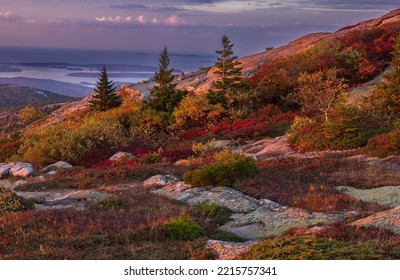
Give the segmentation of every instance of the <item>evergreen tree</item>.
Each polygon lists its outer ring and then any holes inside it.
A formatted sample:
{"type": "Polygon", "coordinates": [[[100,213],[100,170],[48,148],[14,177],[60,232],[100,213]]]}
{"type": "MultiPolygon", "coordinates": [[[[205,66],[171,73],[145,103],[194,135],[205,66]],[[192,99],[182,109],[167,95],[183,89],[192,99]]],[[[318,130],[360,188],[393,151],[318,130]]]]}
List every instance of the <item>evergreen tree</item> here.
{"type": "Polygon", "coordinates": [[[233,55],[233,44],[231,44],[227,35],[223,35],[221,42],[222,49],[215,52],[220,56],[217,58],[218,62],[214,65],[217,69],[214,73],[219,75],[221,78],[213,83],[214,90],[209,93],[209,98],[212,103],[220,103],[226,106],[230,106],[235,105],[236,96],[239,92],[244,87],[244,83],[243,78],[241,72],[242,68],[238,65],[242,64],[238,61],[237,62],[237,57],[233,55]]]}
{"type": "Polygon", "coordinates": [[[99,79],[94,90],[95,92],[92,99],[89,101],[90,105],[94,110],[101,111],[105,111],[109,109],[118,107],[122,104],[122,100],[116,93],[116,88],[113,82],[108,80],[107,70],[105,66],[103,66],[99,79]]]}
{"type": "Polygon", "coordinates": [[[150,96],[147,102],[147,106],[158,111],[172,113],[177,104],[182,100],[185,93],[185,91],[180,90],[176,89],[176,85],[177,84],[173,83],[174,78],[173,73],[174,68],[168,69],[170,60],[167,47],[165,46],[161,53],[159,61],[159,70],[154,74],[154,79],[157,85],[153,87],[150,91],[150,96]]]}

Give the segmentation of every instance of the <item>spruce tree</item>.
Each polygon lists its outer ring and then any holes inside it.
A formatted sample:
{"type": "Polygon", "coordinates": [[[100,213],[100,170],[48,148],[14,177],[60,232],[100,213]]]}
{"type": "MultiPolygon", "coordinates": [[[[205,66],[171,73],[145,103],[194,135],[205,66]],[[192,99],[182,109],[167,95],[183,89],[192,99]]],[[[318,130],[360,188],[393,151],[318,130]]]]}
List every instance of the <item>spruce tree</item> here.
{"type": "Polygon", "coordinates": [[[105,66],[103,66],[99,79],[94,90],[95,92],[92,98],[89,102],[91,107],[95,110],[100,111],[105,111],[109,109],[118,107],[122,104],[122,100],[116,93],[116,88],[114,83],[108,79],[108,75],[105,66]]]}
{"type": "Polygon", "coordinates": [[[236,98],[236,96],[243,87],[244,85],[243,78],[241,72],[242,68],[240,66],[241,62],[237,61],[237,57],[233,55],[233,47],[227,35],[223,35],[221,39],[221,45],[222,49],[215,52],[219,55],[216,65],[214,66],[218,69],[214,72],[221,77],[213,83],[214,90],[209,93],[209,98],[212,103],[220,103],[226,106],[234,105],[236,98]]]}
{"type": "Polygon", "coordinates": [[[173,83],[174,78],[173,74],[174,68],[169,68],[170,60],[167,47],[165,46],[160,55],[159,62],[159,70],[154,74],[154,79],[157,84],[150,91],[150,96],[147,102],[147,104],[149,107],[158,111],[172,113],[177,104],[182,100],[185,91],[180,90],[176,89],[176,85],[177,84],[173,83]]]}

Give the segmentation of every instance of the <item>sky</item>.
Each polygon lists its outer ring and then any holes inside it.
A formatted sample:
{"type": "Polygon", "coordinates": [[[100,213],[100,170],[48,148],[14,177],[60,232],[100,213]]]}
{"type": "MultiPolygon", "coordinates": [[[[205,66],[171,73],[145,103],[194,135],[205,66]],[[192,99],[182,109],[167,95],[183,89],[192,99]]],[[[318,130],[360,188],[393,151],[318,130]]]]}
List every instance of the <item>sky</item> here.
{"type": "Polygon", "coordinates": [[[0,46],[87,49],[103,49],[145,51],[160,51],[166,44],[171,52],[204,53],[213,52],[219,48],[222,35],[227,34],[234,45],[235,54],[242,56],[262,51],[267,47],[275,47],[286,44],[302,35],[315,32],[331,32],[360,21],[381,16],[389,11],[400,7],[399,0],[378,1],[374,0],[256,0],[247,1],[237,0],[116,0],[0,0],[0,46]]]}

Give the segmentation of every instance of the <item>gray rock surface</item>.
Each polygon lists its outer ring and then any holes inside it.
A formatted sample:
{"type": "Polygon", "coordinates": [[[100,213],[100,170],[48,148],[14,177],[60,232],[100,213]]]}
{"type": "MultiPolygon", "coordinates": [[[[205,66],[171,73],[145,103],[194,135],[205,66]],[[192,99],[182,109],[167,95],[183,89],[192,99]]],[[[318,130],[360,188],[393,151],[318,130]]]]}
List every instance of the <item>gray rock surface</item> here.
{"type": "Polygon", "coordinates": [[[21,177],[25,178],[29,176],[33,175],[34,171],[32,165],[28,163],[20,162],[16,162],[14,163],[10,163],[10,175],[12,175],[14,177],[21,177]]]}
{"type": "Polygon", "coordinates": [[[35,209],[40,210],[57,209],[72,208],[78,210],[83,210],[92,204],[103,201],[112,196],[108,193],[103,191],[91,190],[56,190],[58,191],[29,192],[21,191],[15,193],[19,196],[32,201],[35,203],[35,209]]]}
{"type": "Polygon", "coordinates": [[[44,173],[49,174],[47,173],[52,172],[52,174],[54,174],[53,172],[57,170],[58,169],[68,169],[73,167],[72,165],[66,162],[62,161],[59,161],[46,167],[41,170],[41,173],[44,173]]]}
{"type": "Polygon", "coordinates": [[[175,184],[181,181],[180,180],[180,179],[172,175],[156,175],[154,176],[153,176],[143,182],[143,186],[146,188],[161,188],[166,186],[170,184],[175,184]]]}
{"type": "Polygon", "coordinates": [[[164,188],[152,191],[153,193],[190,204],[190,205],[194,205],[198,203],[212,203],[222,207],[228,208],[230,210],[235,213],[247,213],[255,210],[260,206],[257,200],[245,195],[240,192],[228,187],[213,187],[208,190],[201,188],[194,188],[189,185],[182,182],[179,182],[174,184],[167,184],[164,188]]]}
{"type": "Polygon", "coordinates": [[[388,186],[371,189],[357,189],[352,187],[342,186],[337,187],[338,190],[359,200],[370,202],[374,202],[381,205],[391,207],[400,206],[400,186],[388,186]]]}
{"type": "Polygon", "coordinates": [[[380,212],[362,219],[356,221],[352,223],[353,225],[365,227],[372,226],[379,228],[387,229],[397,234],[400,234],[400,206],[398,206],[394,208],[386,211],[380,212]]]}
{"type": "MultiPolygon", "coordinates": [[[[203,191],[194,196],[186,201],[189,205],[194,205],[198,203],[213,203],[219,206],[227,208],[235,213],[247,213],[255,210],[260,206],[257,200],[229,187],[214,187],[207,191],[203,191]]],[[[194,192],[190,187],[186,192],[194,192]]],[[[193,189],[196,190],[196,188],[193,189]]]]}
{"type": "Polygon", "coordinates": [[[259,208],[255,211],[244,215],[238,215],[230,222],[220,227],[221,230],[232,232],[245,239],[262,239],[271,236],[279,236],[287,230],[293,228],[303,226],[307,226],[321,224],[337,221],[340,221],[344,219],[344,214],[328,214],[315,212],[311,213],[299,208],[288,208],[287,210],[275,212],[263,208],[259,208]],[[253,230],[249,231],[248,225],[254,225],[258,225],[258,228],[252,228],[253,230]]]}
{"type": "Polygon", "coordinates": [[[229,187],[218,187],[194,188],[190,185],[180,181],[176,178],[172,181],[167,181],[165,176],[158,175],[149,179],[153,179],[160,185],[160,179],[165,186],[152,192],[156,194],[193,205],[204,202],[211,203],[230,209],[233,213],[231,216],[231,221],[226,224],[221,226],[220,229],[226,231],[236,234],[246,240],[258,240],[270,236],[280,235],[287,230],[294,227],[315,225],[344,220],[347,215],[343,214],[310,213],[302,209],[285,207],[268,199],[257,200],[229,187]]]}

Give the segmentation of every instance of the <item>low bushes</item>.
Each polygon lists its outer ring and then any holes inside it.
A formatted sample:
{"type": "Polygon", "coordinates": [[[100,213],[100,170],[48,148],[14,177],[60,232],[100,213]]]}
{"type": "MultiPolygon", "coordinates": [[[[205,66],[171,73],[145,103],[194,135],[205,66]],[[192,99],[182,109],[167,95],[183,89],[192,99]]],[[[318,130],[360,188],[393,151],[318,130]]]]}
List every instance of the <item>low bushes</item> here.
{"type": "Polygon", "coordinates": [[[37,166],[43,166],[61,160],[75,164],[85,155],[98,148],[109,150],[126,147],[130,139],[129,129],[125,119],[120,115],[124,113],[123,109],[116,109],[100,113],[91,113],[81,117],[78,122],[66,121],[57,125],[52,126],[38,127],[24,135],[21,140],[22,143],[18,150],[21,160],[29,162],[37,166]]]}
{"type": "Polygon", "coordinates": [[[165,231],[167,236],[174,240],[193,240],[201,236],[202,232],[202,228],[189,217],[186,213],[182,212],[177,218],[173,218],[168,221],[164,222],[163,227],[165,231]]]}
{"type": "Polygon", "coordinates": [[[341,242],[324,238],[302,237],[295,238],[291,237],[279,237],[277,238],[267,239],[260,243],[254,246],[247,252],[240,257],[240,259],[253,260],[265,260],[269,259],[280,260],[340,260],[349,260],[376,260],[382,258],[382,253],[373,247],[368,243],[341,242]]]}
{"type": "Polygon", "coordinates": [[[346,159],[324,158],[305,159],[287,158],[276,159],[258,163],[257,170],[253,176],[239,181],[234,184],[234,188],[248,195],[258,199],[267,198],[284,205],[303,208],[310,211],[324,211],[331,212],[342,211],[343,209],[354,210],[364,213],[369,214],[384,210],[384,208],[374,204],[357,201],[346,195],[342,194],[336,190],[335,186],[350,186],[361,189],[367,189],[383,186],[400,185],[400,177],[397,171],[383,167],[367,165],[367,163],[346,159]]]}
{"type": "Polygon", "coordinates": [[[197,203],[195,206],[198,211],[203,218],[207,221],[209,221],[219,226],[224,224],[228,222],[230,218],[231,212],[228,208],[221,207],[213,203],[208,203],[204,202],[206,203],[197,203]]]}
{"type": "Polygon", "coordinates": [[[239,155],[232,155],[225,159],[221,159],[213,163],[208,164],[201,168],[193,170],[186,172],[183,176],[183,180],[187,183],[191,184],[194,186],[208,186],[212,185],[227,186],[231,186],[238,180],[252,176],[256,169],[256,165],[251,158],[239,155]]]}
{"type": "Polygon", "coordinates": [[[7,139],[4,139],[0,140],[0,162],[4,162],[12,156],[17,153],[18,150],[20,145],[21,145],[21,142],[17,140],[18,141],[11,141],[7,139]]]}
{"type": "Polygon", "coordinates": [[[0,215],[5,213],[21,211],[21,210],[25,210],[30,208],[30,204],[25,200],[22,199],[9,190],[6,189],[2,187],[0,187],[0,215]]]}
{"type": "Polygon", "coordinates": [[[302,126],[290,135],[289,140],[288,138],[289,143],[293,145],[302,151],[313,151],[318,150],[318,151],[331,149],[332,150],[342,150],[358,148],[366,145],[368,141],[377,131],[371,128],[358,126],[354,124],[348,124],[342,123],[330,122],[325,124],[315,123],[304,126],[302,126]]]}

